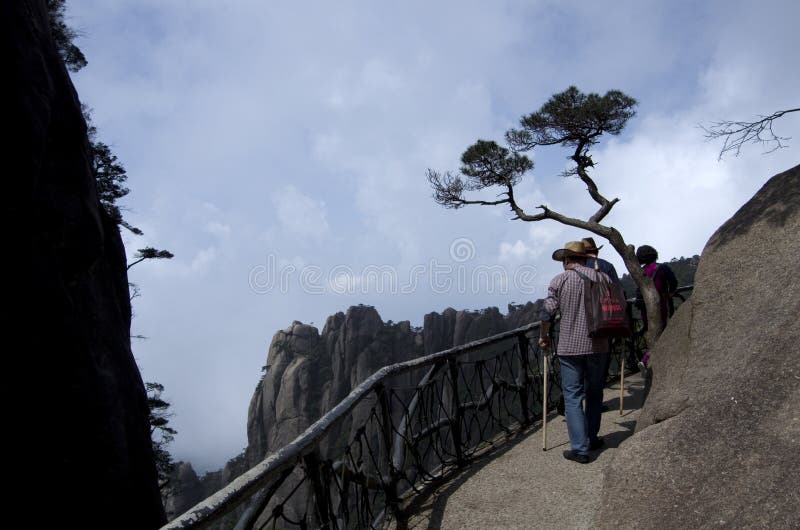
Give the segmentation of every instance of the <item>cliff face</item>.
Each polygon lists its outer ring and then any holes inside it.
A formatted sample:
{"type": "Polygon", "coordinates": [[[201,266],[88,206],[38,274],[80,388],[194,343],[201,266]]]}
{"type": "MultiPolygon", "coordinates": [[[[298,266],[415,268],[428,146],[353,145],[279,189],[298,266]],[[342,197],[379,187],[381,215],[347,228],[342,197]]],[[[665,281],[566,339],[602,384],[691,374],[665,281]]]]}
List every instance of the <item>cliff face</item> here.
{"type": "MultiPolygon", "coordinates": [[[[369,306],[355,306],[328,318],[321,333],[315,327],[296,322],[274,335],[267,354],[266,373],[251,399],[248,415],[248,446],[243,457],[232,460],[222,471],[208,474],[199,480],[203,487],[187,489],[171,502],[176,515],[211,494],[257,463],[268,454],[291,441],[344,398],[356,386],[383,366],[405,361],[519,327],[538,320],[540,306],[539,302],[510,307],[507,315],[502,315],[496,307],[479,311],[457,311],[449,307],[441,315],[435,312],[425,315],[423,328],[413,328],[408,321],[384,323],[375,309],[369,306]]],[[[341,429],[329,436],[330,440],[350,438],[350,423],[346,423],[341,429]]],[[[366,412],[369,403],[358,405],[352,415],[352,422],[357,424],[366,412]]],[[[416,383],[409,378],[404,387],[416,383]]]]}
{"type": "MultiPolygon", "coordinates": [[[[274,335],[267,354],[267,372],[251,403],[248,418],[248,439],[247,458],[248,466],[254,465],[266,455],[291,441],[339,402],[360,383],[381,367],[429,354],[512,329],[532,322],[538,318],[539,305],[530,303],[519,308],[510,307],[509,315],[503,316],[496,307],[477,312],[459,311],[449,308],[440,314],[434,312],[425,315],[423,329],[413,329],[407,320],[394,324],[383,322],[375,309],[369,306],[352,307],[345,313],[338,313],[328,318],[321,334],[313,327],[296,322],[274,335]]],[[[354,422],[358,423],[359,413],[358,407],[353,414],[354,422]]]]}
{"type": "Polygon", "coordinates": [[[691,299],[681,306],[655,347],[652,359],[653,384],[638,421],[636,434],[622,445],[606,467],[600,509],[593,526],[599,528],[705,528],[710,527],[797,528],[800,524],[800,494],[795,486],[800,475],[800,418],[796,410],[800,397],[800,322],[800,288],[796,264],[800,249],[800,165],[774,177],[711,237],[703,252],[691,299]]]}
{"type": "Polygon", "coordinates": [[[6,422],[12,444],[11,503],[21,515],[31,516],[34,526],[97,528],[154,528],[164,522],[150,440],[145,389],[131,352],[129,332],[131,315],[124,248],[117,228],[100,207],[90,166],[86,129],[77,95],[52,41],[44,1],[3,2],[0,8],[0,30],[6,75],[2,83],[5,113],[4,169],[3,222],[6,249],[11,251],[4,261],[4,300],[9,316],[4,320],[7,360],[3,385],[13,401],[6,422]],[[25,511],[27,505],[35,505],[35,511],[25,511]]]}

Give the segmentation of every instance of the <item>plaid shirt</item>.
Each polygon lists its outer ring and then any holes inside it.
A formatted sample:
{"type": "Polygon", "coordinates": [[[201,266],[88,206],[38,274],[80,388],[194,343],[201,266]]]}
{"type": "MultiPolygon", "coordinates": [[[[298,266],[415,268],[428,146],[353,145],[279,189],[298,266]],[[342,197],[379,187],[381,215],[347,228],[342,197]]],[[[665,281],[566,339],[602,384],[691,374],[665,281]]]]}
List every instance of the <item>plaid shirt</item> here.
{"type": "MultiPolygon", "coordinates": [[[[558,356],[578,355],[609,352],[608,339],[593,339],[588,336],[583,292],[584,288],[584,281],[577,273],[566,270],[553,278],[548,288],[548,295],[544,302],[540,320],[551,320],[559,310],[561,315],[559,336],[557,350],[558,356]]],[[[574,269],[579,271],[593,281],[597,281],[600,274],[605,274],[590,268],[575,264],[574,269]]]]}

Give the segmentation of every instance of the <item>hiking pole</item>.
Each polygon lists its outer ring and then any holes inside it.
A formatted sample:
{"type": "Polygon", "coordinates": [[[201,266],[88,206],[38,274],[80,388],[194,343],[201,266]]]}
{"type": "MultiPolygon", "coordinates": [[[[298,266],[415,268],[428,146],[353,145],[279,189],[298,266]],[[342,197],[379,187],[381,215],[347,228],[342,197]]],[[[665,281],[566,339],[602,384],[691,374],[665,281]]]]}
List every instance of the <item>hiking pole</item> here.
{"type": "Polygon", "coordinates": [[[542,450],[546,452],[547,444],[547,396],[548,374],[548,357],[546,349],[542,349],[543,359],[543,397],[542,401],[543,413],[543,423],[542,427],[543,433],[542,450]]]}
{"type": "Polygon", "coordinates": [[[621,361],[620,366],[620,394],[619,399],[620,403],[619,414],[623,415],[624,388],[625,364],[625,351],[620,354],[621,361]]]}

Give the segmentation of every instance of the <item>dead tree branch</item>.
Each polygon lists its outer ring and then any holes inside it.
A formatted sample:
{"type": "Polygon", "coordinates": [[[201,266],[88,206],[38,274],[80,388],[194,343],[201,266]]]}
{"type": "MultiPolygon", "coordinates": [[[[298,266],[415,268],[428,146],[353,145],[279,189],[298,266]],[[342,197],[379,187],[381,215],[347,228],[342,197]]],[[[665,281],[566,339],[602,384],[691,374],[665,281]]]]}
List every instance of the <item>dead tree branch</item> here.
{"type": "Polygon", "coordinates": [[[734,156],[738,156],[743,146],[748,143],[760,144],[770,148],[764,152],[765,154],[786,147],[785,142],[792,138],[777,135],[773,128],[774,121],[789,113],[798,112],[800,108],[794,108],[779,111],[767,116],[760,115],[758,120],[750,121],[720,121],[712,123],[709,127],[700,125],[704,132],[706,140],[715,140],[723,137],[723,144],[717,160],[721,160],[725,153],[733,152],[734,156]]]}

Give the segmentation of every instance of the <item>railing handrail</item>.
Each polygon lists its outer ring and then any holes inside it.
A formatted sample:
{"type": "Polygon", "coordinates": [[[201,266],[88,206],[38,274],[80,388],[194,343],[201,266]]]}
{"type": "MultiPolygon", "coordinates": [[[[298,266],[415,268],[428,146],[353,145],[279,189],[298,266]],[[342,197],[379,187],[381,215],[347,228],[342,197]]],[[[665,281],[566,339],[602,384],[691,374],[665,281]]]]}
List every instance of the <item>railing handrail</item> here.
{"type": "MultiPolygon", "coordinates": [[[[540,327],[539,321],[518,328],[411,360],[382,367],[354,388],[348,395],[292,441],[267,456],[260,462],[214,494],[197,504],[162,528],[168,530],[195,528],[208,525],[237,507],[254,494],[268,485],[269,481],[297,463],[298,459],[310,454],[326,434],[339,423],[369,394],[379,390],[388,378],[427,366],[446,362],[486,346],[524,335],[540,327]]],[[[673,296],[693,289],[693,284],[677,288],[673,296]]],[[[399,448],[390,447],[395,462],[400,461],[399,448]]],[[[627,302],[634,303],[637,299],[631,298],[627,302]]]]}
{"type": "Polygon", "coordinates": [[[267,481],[292,464],[300,457],[312,450],[322,437],[363,399],[387,378],[463,355],[485,346],[497,343],[529,332],[539,327],[539,321],[505,332],[411,360],[382,367],[358,385],[341,401],[291,442],[272,453],[219,491],[196,505],[163,527],[162,530],[172,530],[193,528],[210,523],[234,509],[252,494],[266,485],[267,481]]]}

